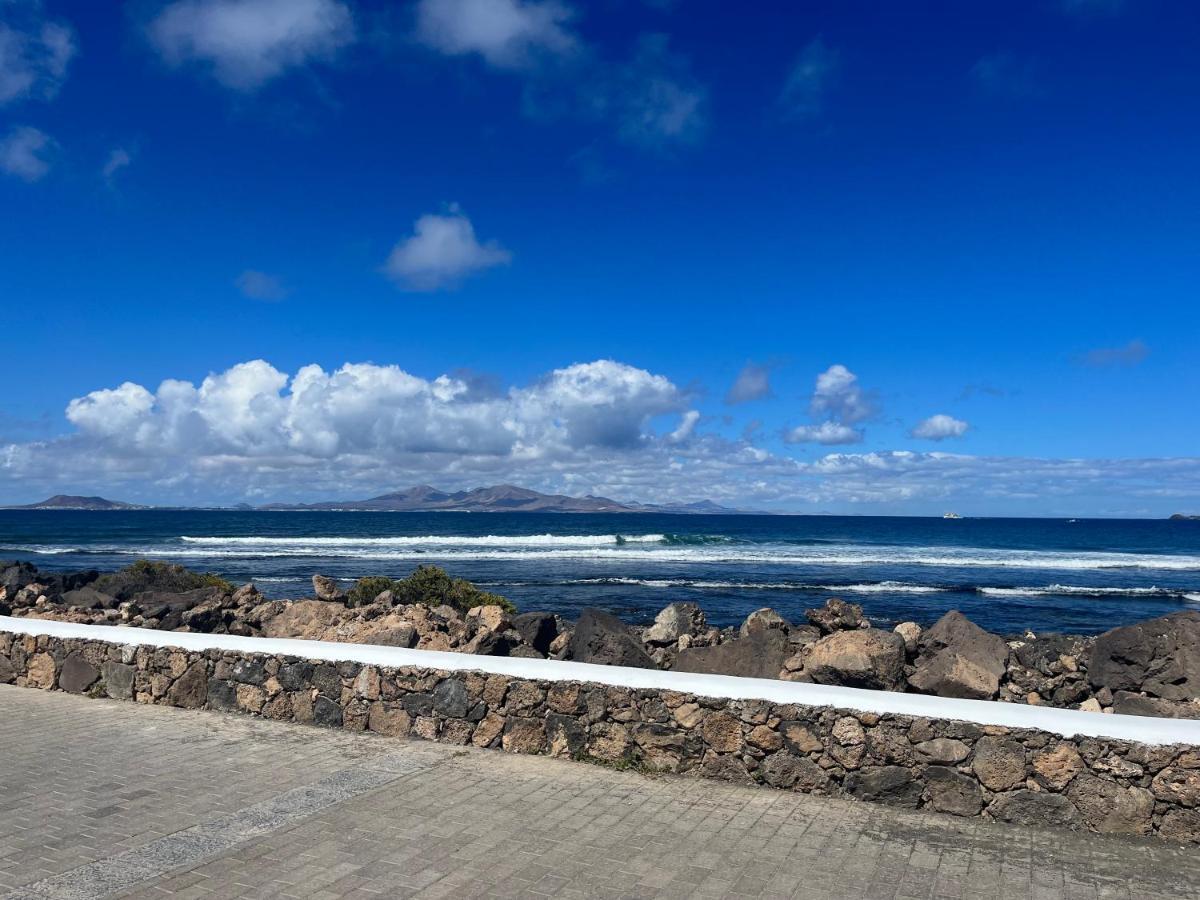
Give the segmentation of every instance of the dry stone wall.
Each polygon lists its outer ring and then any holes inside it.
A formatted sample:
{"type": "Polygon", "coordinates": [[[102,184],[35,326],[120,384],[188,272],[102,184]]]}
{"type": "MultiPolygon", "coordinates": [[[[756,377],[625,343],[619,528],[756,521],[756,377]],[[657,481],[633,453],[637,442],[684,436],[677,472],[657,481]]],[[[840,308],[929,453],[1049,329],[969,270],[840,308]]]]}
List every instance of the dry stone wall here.
{"type": "Polygon", "coordinates": [[[423,668],[389,668],[270,654],[125,645],[111,641],[0,632],[0,683],[130,701],[243,713],[272,719],[590,761],[660,772],[678,773],[1031,825],[1144,835],[1200,844],[1200,747],[1155,746],[1101,738],[1066,739],[1041,731],[753,700],[731,700],[670,691],[423,668]]]}

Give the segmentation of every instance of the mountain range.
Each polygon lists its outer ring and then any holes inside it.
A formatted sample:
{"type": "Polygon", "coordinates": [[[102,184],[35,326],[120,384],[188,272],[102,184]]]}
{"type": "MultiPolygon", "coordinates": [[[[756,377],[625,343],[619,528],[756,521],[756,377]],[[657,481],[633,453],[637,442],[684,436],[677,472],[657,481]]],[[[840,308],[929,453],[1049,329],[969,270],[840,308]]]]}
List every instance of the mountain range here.
{"type": "MultiPolygon", "coordinates": [[[[505,484],[448,493],[425,484],[367,499],[298,504],[275,503],[257,507],[238,505],[237,509],[312,511],[404,511],[602,513],[732,514],[744,511],[721,506],[708,500],[682,504],[654,504],[624,503],[598,496],[573,497],[559,494],[546,494],[512,485],[505,484]]],[[[2,508],[44,510],[62,509],[81,510],[128,510],[153,508],[92,496],[57,495],[39,503],[2,508]]]]}

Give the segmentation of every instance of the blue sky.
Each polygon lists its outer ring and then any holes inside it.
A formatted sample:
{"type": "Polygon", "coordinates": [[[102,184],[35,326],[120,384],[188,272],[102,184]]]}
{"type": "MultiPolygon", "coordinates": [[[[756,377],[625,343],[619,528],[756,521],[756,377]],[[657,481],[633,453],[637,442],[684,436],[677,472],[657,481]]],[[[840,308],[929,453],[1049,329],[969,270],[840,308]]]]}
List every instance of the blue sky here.
{"type": "Polygon", "coordinates": [[[25,502],[54,491],[101,493],[150,502],[225,502],[354,496],[424,480],[454,488],[509,479],[538,488],[648,500],[696,498],[791,511],[1149,515],[1200,509],[1196,286],[1200,275],[1200,24],[1189,4],[1150,0],[766,4],[749,14],[712,1],[431,0],[392,5],[338,0],[187,0],[109,4],[4,0],[0,13],[0,294],[11,352],[0,378],[0,502],[25,502]],[[303,396],[292,380],[315,364],[326,379],[303,396]]]}

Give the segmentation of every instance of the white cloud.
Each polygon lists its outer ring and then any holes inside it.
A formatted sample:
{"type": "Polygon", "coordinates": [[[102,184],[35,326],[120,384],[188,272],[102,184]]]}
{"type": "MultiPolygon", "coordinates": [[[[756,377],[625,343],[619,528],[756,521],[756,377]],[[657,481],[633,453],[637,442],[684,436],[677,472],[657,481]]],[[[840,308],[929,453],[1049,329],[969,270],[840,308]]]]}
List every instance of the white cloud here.
{"type": "Polygon", "coordinates": [[[700,419],[700,413],[696,410],[689,410],[682,415],[680,423],[676,429],[669,434],[667,439],[673,443],[681,443],[691,438],[700,419]]]}
{"type": "Polygon", "coordinates": [[[277,278],[257,270],[246,270],[240,274],[234,282],[243,295],[250,299],[266,301],[276,301],[284,299],[289,292],[277,278]]]}
{"type": "Polygon", "coordinates": [[[876,404],[872,396],[864,391],[859,384],[857,376],[842,364],[834,364],[817,376],[815,389],[810,402],[810,412],[815,418],[827,414],[831,419],[844,424],[856,424],[872,417],[876,412],[876,404]]]}
{"type": "Polygon", "coordinates": [[[66,76],[69,64],[77,51],[74,31],[67,25],[42,19],[40,3],[9,0],[0,7],[7,21],[0,21],[0,106],[23,99],[49,99],[55,96],[66,76]]]}
{"type": "Polygon", "coordinates": [[[491,65],[502,68],[518,68],[532,65],[539,57],[568,55],[579,48],[578,40],[568,27],[573,14],[568,7],[553,0],[526,2],[519,0],[420,0],[417,6],[417,36],[422,43],[447,55],[478,54],[491,65]]]}
{"type": "Polygon", "coordinates": [[[911,432],[912,436],[917,438],[936,441],[940,441],[950,438],[957,438],[963,436],[969,428],[968,423],[945,414],[935,414],[920,422],[911,432]]]}
{"type": "Polygon", "coordinates": [[[339,51],[355,40],[354,20],[349,6],[339,0],[175,0],[147,25],[151,42],[168,65],[177,66],[192,62],[210,66],[217,81],[236,90],[252,91],[288,70],[318,61],[331,62],[339,51]]]}
{"type": "Polygon", "coordinates": [[[28,126],[18,126],[13,128],[5,138],[0,141],[0,171],[30,182],[38,181],[48,173],[50,166],[48,155],[54,148],[54,141],[45,133],[36,128],[28,126]]]}
{"type": "Polygon", "coordinates": [[[840,55],[837,50],[829,48],[821,38],[817,37],[806,45],[793,63],[780,98],[780,103],[787,118],[808,119],[819,115],[823,110],[826,93],[840,66],[840,55]]]}
{"type": "Polygon", "coordinates": [[[496,266],[508,264],[513,255],[495,241],[478,242],[471,221],[453,204],[446,215],[431,214],[423,215],[415,222],[413,235],[399,242],[393,249],[384,266],[385,273],[408,290],[431,291],[455,287],[466,277],[496,266]]]}
{"type": "Polygon", "coordinates": [[[748,361],[727,393],[724,402],[729,405],[734,405],[765,398],[771,396],[770,373],[770,367],[748,361]]]}
{"type": "Polygon", "coordinates": [[[132,161],[132,156],[126,149],[118,147],[111,151],[102,169],[102,174],[105,179],[111,181],[117,172],[129,166],[132,161]]]}
{"type": "Polygon", "coordinates": [[[413,483],[430,482],[450,489],[510,481],[549,491],[659,502],[710,498],[727,504],[804,511],[936,513],[952,508],[968,514],[1158,515],[1200,509],[1200,459],[1045,459],[910,452],[832,453],[806,463],[749,444],[699,433],[685,394],[665,376],[606,359],[557,369],[524,386],[482,391],[471,378],[448,375],[425,379],[391,365],[348,364],[330,373],[312,364],[290,375],[258,359],[209,376],[199,383],[167,379],[154,390],[130,382],[72,400],[66,412],[74,431],[57,439],[0,444],[0,502],[26,502],[51,492],[96,493],[138,501],[196,503],[364,497],[413,483]],[[682,417],[666,434],[655,424],[672,414],[682,417]]]}
{"type": "Polygon", "coordinates": [[[859,443],[863,440],[864,435],[861,429],[857,429],[850,426],[831,421],[827,421],[816,425],[807,425],[794,427],[784,433],[784,440],[788,443],[815,443],[827,445],[839,445],[859,443]]]}

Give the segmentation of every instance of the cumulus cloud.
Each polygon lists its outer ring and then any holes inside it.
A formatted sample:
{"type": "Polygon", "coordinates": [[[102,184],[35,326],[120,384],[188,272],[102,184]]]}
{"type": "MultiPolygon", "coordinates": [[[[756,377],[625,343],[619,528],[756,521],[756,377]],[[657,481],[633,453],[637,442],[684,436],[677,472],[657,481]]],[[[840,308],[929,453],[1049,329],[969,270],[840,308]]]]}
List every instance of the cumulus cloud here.
{"type": "Polygon", "coordinates": [[[446,215],[430,214],[421,216],[414,224],[414,233],[394,246],[384,266],[385,273],[400,285],[411,291],[432,291],[456,287],[466,277],[496,266],[509,264],[513,255],[493,239],[480,244],[470,219],[453,204],[446,215]]]}
{"type": "Polygon", "coordinates": [[[7,136],[0,141],[0,171],[31,183],[39,180],[47,174],[50,168],[49,155],[54,148],[54,141],[47,134],[36,128],[28,126],[17,126],[12,129],[7,136]]]}
{"type": "Polygon", "coordinates": [[[771,396],[770,373],[770,368],[765,365],[748,362],[741,371],[727,393],[724,402],[730,406],[765,398],[771,396]]]}
{"type": "Polygon", "coordinates": [[[854,424],[870,419],[877,411],[876,403],[872,395],[864,391],[858,382],[858,377],[842,364],[834,364],[818,376],[810,404],[810,413],[815,417],[826,415],[839,423],[854,424]]]}
{"type": "Polygon", "coordinates": [[[312,364],[290,374],[256,359],[210,375],[198,384],[169,378],[153,390],[132,382],[90,392],[67,405],[72,432],[59,438],[0,444],[0,501],[22,502],[65,489],[151,502],[225,503],[241,499],[328,499],[365,496],[423,481],[451,488],[510,481],[542,490],[659,502],[708,498],[734,505],[803,510],[942,512],[946,507],[1000,514],[1161,514],[1200,507],[1200,459],[1037,459],[912,452],[832,453],[804,462],[696,430],[700,415],[688,407],[686,394],[665,376],[608,359],[566,366],[518,387],[481,389],[476,379],[454,374],[425,379],[393,365],[347,364],[332,372],[312,364]]]}
{"type": "Polygon", "coordinates": [[[167,65],[177,67],[191,62],[210,67],[216,80],[235,90],[252,91],[290,69],[331,60],[355,39],[354,20],[349,6],[339,0],[176,0],[161,11],[146,28],[151,42],[167,65]]]}
{"type": "Polygon", "coordinates": [[[25,99],[50,99],[56,95],[66,77],[69,64],[78,51],[75,36],[70,26],[43,18],[41,4],[35,0],[8,0],[0,11],[6,18],[0,22],[0,106],[25,99]]]}
{"type": "Polygon", "coordinates": [[[863,431],[844,424],[831,421],[826,421],[820,424],[798,426],[786,431],[783,436],[786,443],[815,443],[827,445],[839,445],[859,443],[863,440],[864,435],[863,431]]]}
{"type": "Polygon", "coordinates": [[[236,286],[243,295],[250,299],[265,301],[276,301],[284,299],[288,292],[278,278],[256,270],[246,270],[241,273],[235,281],[236,286]]]}
{"type": "Polygon", "coordinates": [[[607,359],[552,370],[528,386],[482,392],[468,379],[451,375],[425,379],[393,365],[347,364],[332,372],[310,364],[290,376],[260,359],[209,375],[200,384],[168,378],[155,390],[130,382],[73,399],[65,412],[76,433],[54,441],[0,447],[0,480],[89,478],[106,486],[129,480],[243,493],[260,484],[294,493],[317,485],[396,484],[395,480],[458,477],[508,479],[531,475],[542,480],[586,466],[611,464],[614,476],[622,462],[690,441],[698,417],[685,410],[685,395],[666,377],[607,359]],[[652,419],[681,412],[682,424],[667,436],[651,428],[652,419]]]}
{"type": "Polygon", "coordinates": [[[806,45],[792,64],[779,101],[785,117],[796,119],[808,119],[819,115],[823,111],[826,93],[840,66],[840,55],[838,51],[827,46],[821,37],[817,37],[806,45]]]}
{"type": "Polygon", "coordinates": [[[1127,366],[1136,365],[1143,361],[1149,353],[1149,348],[1142,340],[1135,339],[1122,346],[1096,348],[1084,353],[1079,359],[1084,365],[1096,367],[1127,366]]]}
{"type": "Polygon", "coordinates": [[[963,436],[969,428],[968,423],[946,414],[936,414],[925,419],[912,429],[911,435],[917,438],[936,441],[940,441],[950,438],[957,438],[963,436]]]}
{"type": "Polygon", "coordinates": [[[417,37],[423,44],[448,55],[477,54],[491,65],[501,68],[520,68],[532,65],[542,56],[561,56],[571,54],[579,48],[578,40],[568,27],[574,13],[568,7],[553,0],[523,2],[519,0],[420,0],[417,6],[417,37]]]}

